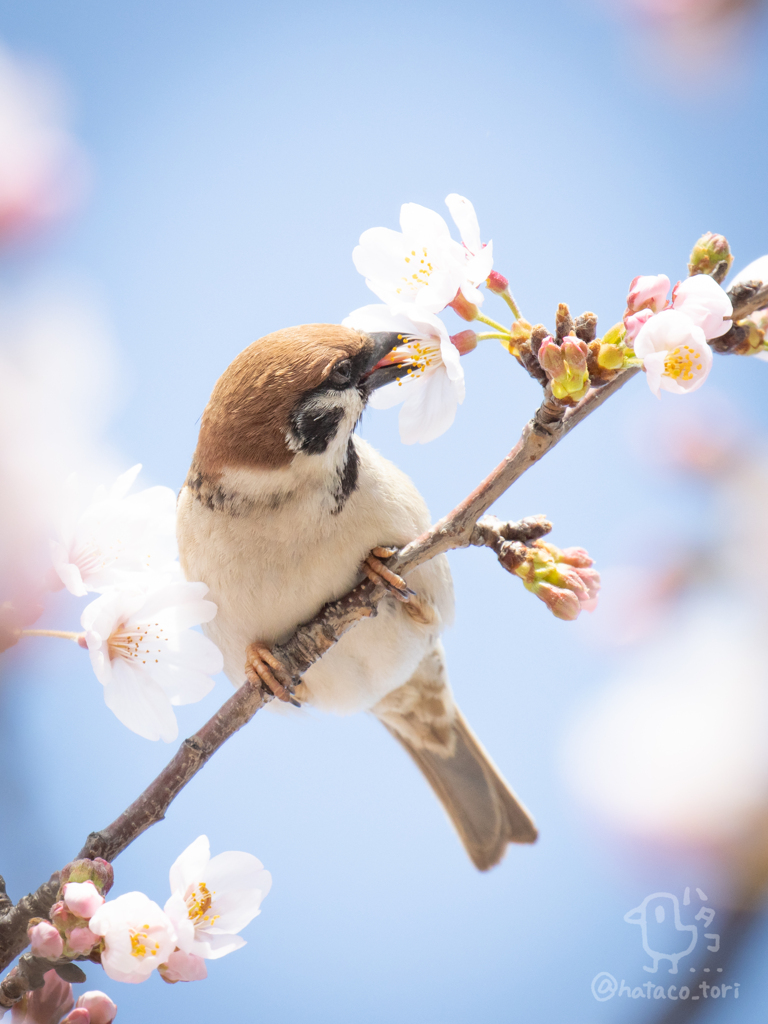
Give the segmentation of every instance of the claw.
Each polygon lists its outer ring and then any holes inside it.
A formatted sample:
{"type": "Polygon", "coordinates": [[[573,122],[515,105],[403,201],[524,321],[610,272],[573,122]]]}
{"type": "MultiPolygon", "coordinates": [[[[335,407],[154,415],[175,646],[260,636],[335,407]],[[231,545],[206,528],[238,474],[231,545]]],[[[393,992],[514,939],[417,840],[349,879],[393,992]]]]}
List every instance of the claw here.
{"type": "Polygon", "coordinates": [[[293,697],[291,681],[287,687],[276,676],[286,677],[285,669],[267,646],[259,642],[254,642],[247,647],[245,673],[249,681],[254,684],[263,684],[280,700],[291,704],[297,707],[301,707],[300,702],[293,697]]]}
{"type": "Polygon", "coordinates": [[[403,578],[386,567],[381,560],[391,557],[397,549],[382,547],[374,547],[363,563],[362,570],[371,582],[384,586],[390,594],[403,603],[407,603],[416,594],[406,584],[403,578]]]}

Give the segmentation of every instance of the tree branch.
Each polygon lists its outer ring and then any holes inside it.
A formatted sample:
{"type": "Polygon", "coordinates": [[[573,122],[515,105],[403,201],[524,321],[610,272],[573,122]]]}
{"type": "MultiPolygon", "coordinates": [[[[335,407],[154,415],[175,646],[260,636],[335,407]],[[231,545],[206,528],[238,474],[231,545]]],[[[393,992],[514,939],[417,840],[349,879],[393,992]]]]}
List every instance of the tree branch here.
{"type": "MultiPolygon", "coordinates": [[[[638,371],[634,368],[619,372],[608,385],[592,389],[578,405],[570,408],[554,400],[549,393],[511,452],[463,502],[416,540],[412,541],[387,563],[391,569],[405,575],[422,563],[448,550],[470,546],[489,546],[497,550],[502,542],[521,543],[543,536],[551,527],[542,517],[532,517],[515,524],[482,523],[478,528],[478,519],[525,472],[638,371]]],[[[91,833],[77,857],[112,860],[144,831],[163,819],[171,802],[225,741],[242,728],[273,695],[246,681],[199,731],[184,741],[172,760],[144,791],[116,820],[104,829],[91,833]]],[[[342,598],[323,607],[311,621],[299,627],[291,638],[273,650],[291,677],[298,678],[360,619],[376,614],[376,606],[387,590],[366,580],[342,598]]],[[[26,923],[33,917],[47,917],[58,890],[58,874],[6,912],[0,895],[0,970],[4,969],[27,945],[26,923]]]]}
{"type": "MultiPolygon", "coordinates": [[[[554,400],[547,388],[543,403],[510,453],[462,503],[388,561],[389,567],[403,576],[442,552],[472,545],[492,547],[499,555],[502,543],[524,543],[548,533],[549,524],[537,517],[514,524],[477,521],[516,480],[639,371],[633,367],[618,372],[611,382],[591,390],[577,405],[570,408],[554,400]]],[[[273,695],[246,681],[199,731],[183,742],[175,757],[128,809],[106,828],[90,834],[78,857],[113,859],[145,830],[163,819],[174,798],[230,736],[242,728],[273,695]]],[[[387,592],[367,579],[342,598],[327,605],[274,652],[292,678],[297,679],[360,619],[376,614],[376,605],[387,592]]],[[[58,890],[58,874],[12,907],[0,877],[0,970],[4,969],[27,946],[26,923],[34,916],[47,917],[58,890]]],[[[750,285],[734,293],[734,322],[768,303],[768,287],[750,285]]]]}
{"type": "Polygon", "coordinates": [[[58,871],[33,894],[26,895],[14,906],[6,894],[4,878],[0,877],[0,970],[4,969],[23,949],[27,943],[26,929],[28,921],[34,917],[47,918],[50,910],[55,900],[59,884],[59,876],[58,871]]]}
{"type": "MultiPolygon", "coordinates": [[[[593,388],[576,406],[568,408],[547,395],[543,404],[524,429],[520,440],[508,455],[480,485],[456,508],[387,562],[388,567],[401,575],[406,575],[424,562],[449,550],[469,546],[478,520],[499,497],[528,469],[537,462],[577,425],[626,383],[639,370],[631,368],[619,372],[611,382],[600,388],[593,388]]],[[[386,593],[386,589],[367,580],[342,598],[326,605],[311,621],[299,628],[289,640],[273,649],[273,653],[284,665],[289,676],[296,679],[326,652],[357,620],[375,614],[375,606],[386,593]]]]}
{"type": "MultiPolygon", "coordinates": [[[[543,404],[523,431],[519,442],[493,472],[455,509],[387,562],[390,568],[404,576],[439,553],[471,545],[490,546],[499,554],[502,543],[524,543],[548,532],[549,524],[537,517],[513,525],[477,521],[516,480],[639,371],[631,368],[619,371],[608,384],[592,388],[578,404],[570,408],[553,399],[547,387],[543,404]]],[[[78,857],[113,859],[145,830],[163,819],[174,798],[228,738],[245,725],[272,696],[246,681],[199,731],[183,742],[175,757],[128,809],[105,829],[90,834],[78,857]]],[[[376,606],[387,591],[366,579],[342,599],[328,604],[274,651],[291,677],[298,678],[360,619],[376,614],[376,606]]],[[[9,965],[27,944],[26,926],[31,917],[47,917],[58,891],[58,873],[36,891],[12,907],[0,877],[0,971],[9,965]]],[[[768,286],[751,283],[733,294],[735,322],[768,303],[768,286]]]]}

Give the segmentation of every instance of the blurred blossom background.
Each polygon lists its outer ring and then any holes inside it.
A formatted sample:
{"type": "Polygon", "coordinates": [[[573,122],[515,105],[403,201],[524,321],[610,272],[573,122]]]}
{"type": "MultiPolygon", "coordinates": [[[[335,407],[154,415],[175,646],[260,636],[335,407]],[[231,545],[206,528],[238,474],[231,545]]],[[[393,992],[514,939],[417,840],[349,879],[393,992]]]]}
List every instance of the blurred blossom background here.
{"type": "MultiPolygon", "coordinates": [[[[372,299],[350,261],[359,233],[374,225],[396,227],[400,203],[411,200],[441,211],[449,191],[468,196],[526,318],[551,324],[557,302],[599,314],[601,333],[622,316],[628,284],[639,273],[685,277],[689,248],[706,229],[728,236],[738,269],[768,251],[766,12],[759,0],[550,0],[467,11],[460,3],[299,4],[283,8],[233,0],[119,4],[111,0],[76,0],[64,7],[28,0],[0,12],[0,599],[35,608],[48,576],[47,538],[65,479],[74,471],[90,487],[142,461],[140,485],[182,486],[204,406],[217,376],[243,347],[274,328],[311,321],[337,321],[372,299]]],[[[768,367],[764,361],[719,356],[705,387],[691,396],[654,398],[637,377],[520,481],[493,509],[503,519],[544,512],[555,522],[554,543],[587,546],[605,580],[598,611],[571,624],[557,621],[480,550],[453,554],[458,623],[446,637],[453,686],[467,717],[538,821],[542,838],[483,876],[474,871],[417,771],[374,720],[261,715],[222,749],[154,827],[116,861],[116,894],[138,889],[164,904],[172,860],[202,832],[215,852],[245,849],[261,858],[275,882],[242,951],[214,964],[202,984],[121,986],[90,967],[89,985],[109,992],[125,1020],[253,1020],[435,1024],[671,1020],[763,1022],[768,1011],[768,920],[762,909],[768,886],[768,538],[768,367]],[[676,893],[687,922],[702,899],[683,905],[684,890],[704,892],[722,948],[715,955],[701,943],[673,978],[664,960],[651,976],[639,931],[623,918],[653,892],[676,893]],[[686,1003],[622,997],[596,1001],[590,983],[601,971],[634,985],[738,981],[740,996],[686,1003]]],[[[29,638],[0,659],[0,869],[14,898],[34,888],[131,802],[174,752],[130,733],[106,709],[84,652],[62,641],[29,638]]],[[[438,517],[456,504],[508,451],[537,404],[539,389],[495,342],[487,341],[465,361],[468,394],[451,431],[428,446],[405,447],[398,440],[396,411],[367,413],[362,434],[412,476],[438,517]]],[[[75,630],[85,600],[48,592],[39,626],[75,630]]],[[[223,677],[203,703],[178,709],[182,733],[195,730],[231,692],[223,677]]],[[[503,305],[489,295],[483,311],[503,318],[503,305]]]]}

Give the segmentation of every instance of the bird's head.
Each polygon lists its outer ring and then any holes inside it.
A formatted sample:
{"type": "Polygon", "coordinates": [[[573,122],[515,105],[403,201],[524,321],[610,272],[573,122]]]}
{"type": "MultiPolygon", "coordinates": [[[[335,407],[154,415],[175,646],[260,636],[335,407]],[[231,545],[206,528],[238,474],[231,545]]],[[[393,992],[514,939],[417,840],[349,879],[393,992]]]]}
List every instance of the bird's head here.
{"type": "Polygon", "coordinates": [[[219,379],[203,415],[195,462],[201,472],[216,476],[226,467],[278,468],[291,462],[297,454],[318,455],[345,448],[373,389],[407,374],[411,362],[393,351],[408,340],[405,335],[387,332],[367,334],[337,325],[311,324],[279,330],[254,342],[235,359],[219,379]]]}

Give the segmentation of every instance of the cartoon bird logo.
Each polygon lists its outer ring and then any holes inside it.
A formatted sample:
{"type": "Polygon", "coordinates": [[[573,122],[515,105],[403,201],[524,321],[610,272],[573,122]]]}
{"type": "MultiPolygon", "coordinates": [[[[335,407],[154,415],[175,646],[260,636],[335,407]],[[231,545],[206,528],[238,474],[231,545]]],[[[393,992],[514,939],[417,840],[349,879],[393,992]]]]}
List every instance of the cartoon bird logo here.
{"type": "Polygon", "coordinates": [[[696,945],[698,934],[696,925],[685,925],[681,923],[679,903],[675,895],[668,893],[655,893],[646,897],[640,905],[627,913],[623,918],[627,923],[639,925],[641,929],[643,949],[653,959],[653,966],[644,966],[644,970],[651,973],[657,973],[659,961],[663,959],[671,962],[669,973],[676,974],[678,970],[678,961],[692,952],[696,945]],[[687,947],[682,947],[687,938],[689,933],[690,937],[687,947]]]}

